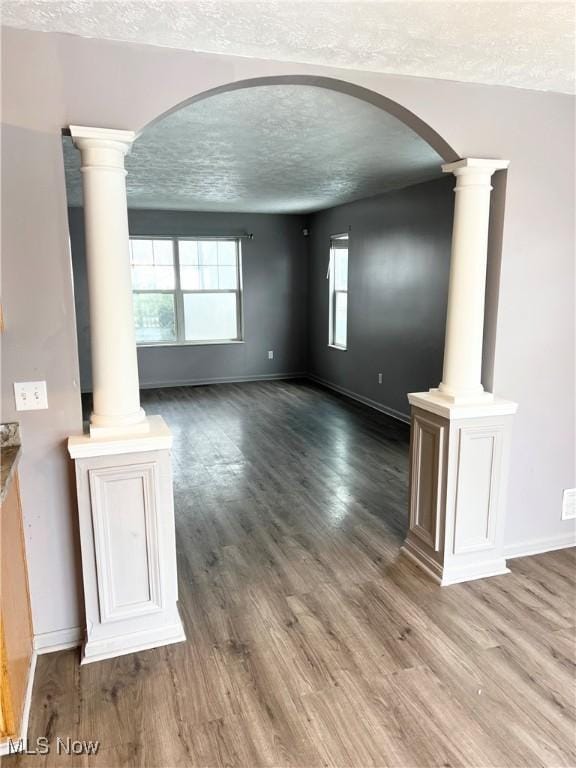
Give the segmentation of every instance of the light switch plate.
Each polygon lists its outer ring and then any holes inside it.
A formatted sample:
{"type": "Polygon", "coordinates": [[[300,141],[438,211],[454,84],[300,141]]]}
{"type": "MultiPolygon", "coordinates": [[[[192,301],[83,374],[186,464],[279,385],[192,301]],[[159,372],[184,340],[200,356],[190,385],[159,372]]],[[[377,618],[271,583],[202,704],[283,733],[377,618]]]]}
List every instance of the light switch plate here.
{"type": "Polygon", "coordinates": [[[34,382],[20,382],[14,383],[14,389],[16,405],[16,410],[20,411],[27,410],[33,410],[48,409],[46,381],[36,381],[34,382]]]}
{"type": "Polygon", "coordinates": [[[562,520],[567,520],[576,518],[576,488],[574,489],[565,489],[563,492],[562,520]]]}

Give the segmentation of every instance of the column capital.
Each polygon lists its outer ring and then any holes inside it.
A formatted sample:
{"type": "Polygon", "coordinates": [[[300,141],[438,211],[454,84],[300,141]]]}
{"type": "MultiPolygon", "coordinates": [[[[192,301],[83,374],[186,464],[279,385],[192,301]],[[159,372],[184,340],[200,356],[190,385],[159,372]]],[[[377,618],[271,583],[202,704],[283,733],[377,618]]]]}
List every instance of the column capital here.
{"type": "Polygon", "coordinates": [[[128,150],[138,135],[135,131],[112,129],[97,127],[93,127],[70,125],[69,130],[74,143],[78,148],[82,149],[86,142],[90,142],[91,146],[106,145],[110,143],[119,144],[124,144],[128,150]]]}
{"type": "Polygon", "coordinates": [[[125,174],[124,165],[125,156],[130,152],[133,143],[138,135],[132,131],[70,125],[69,129],[74,144],[81,153],[81,161],[82,171],[104,169],[125,174]]]}
{"type": "Polygon", "coordinates": [[[452,173],[457,176],[469,173],[485,173],[491,176],[495,171],[500,170],[507,169],[510,163],[509,160],[481,158],[464,158],[454,162],[442,165],[442,171],[445,173],[452,173]]]}

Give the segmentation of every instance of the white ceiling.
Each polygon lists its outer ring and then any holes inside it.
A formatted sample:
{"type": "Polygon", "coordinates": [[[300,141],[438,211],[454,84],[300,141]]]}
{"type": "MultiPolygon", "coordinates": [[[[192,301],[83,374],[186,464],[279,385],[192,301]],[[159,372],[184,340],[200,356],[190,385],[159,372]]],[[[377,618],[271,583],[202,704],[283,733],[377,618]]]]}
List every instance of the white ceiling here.
{"type": "Polygon", "coordinates": [[[458,0],[452,3],[441,0],[366,0],[357,3],[346,0],[271,0],[256,2],[246,0],[2,0],[2,22],[8,26],[201,51],[318,64],[371,71],[574,93],[574,2],[503,0],[458,0]]]}
{"type": "MultiPolygon", "coordinates": [[[[383,110],[352,96],[315,86],[301,85],[266,85],[224,92],[184,107],[146,129],[135,143],[126,163],[129,207],[176,210],[303,213],[326,208],[440,176],[441,157],[422,139],[403,123],[383,110]]],[[[81,205],[79,154],[69,139],[65,139],[65,158],[69,204],[81,205]]]]}

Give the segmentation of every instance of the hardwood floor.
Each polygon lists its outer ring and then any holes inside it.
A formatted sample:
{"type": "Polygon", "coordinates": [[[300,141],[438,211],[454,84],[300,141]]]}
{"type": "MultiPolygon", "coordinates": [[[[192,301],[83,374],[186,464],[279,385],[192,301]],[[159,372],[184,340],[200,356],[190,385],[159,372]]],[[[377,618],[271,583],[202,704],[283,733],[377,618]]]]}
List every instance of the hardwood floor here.
{"type": "Polygon", "coordinates": [[[181,610],[188,642],[79,668],[77,650],[39,657],[29,736],[50,738],[51,754],[10,758],[6,766],[238,766],[363,767],[370,766],[483,766],[575,766],[575,552],[565,551],[511,561],[512,575],[440,589],[398,553],[406,525],[408,427],[306,383],[274,382],[160,390],[143,394],[146,412],[163,414],[175,434],[174,466],[181,610]],[[101,741],[98,755],[73,757],[55,754],[56,736],[101,741]]]}

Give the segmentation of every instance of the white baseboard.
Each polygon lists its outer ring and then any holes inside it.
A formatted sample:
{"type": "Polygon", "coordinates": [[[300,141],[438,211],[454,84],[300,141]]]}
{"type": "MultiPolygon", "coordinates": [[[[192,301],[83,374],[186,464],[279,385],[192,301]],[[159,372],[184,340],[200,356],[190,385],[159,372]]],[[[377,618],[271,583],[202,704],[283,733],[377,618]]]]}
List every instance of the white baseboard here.
{"type": "Polygon", "coordinates": [[[34,682],[37,658],[37,652],[34,650],[32,654],[30,667],[28,677],[22,717],[21,732],[21,738],[27,741],[28,728],[34,682]]]}
{"type": "Polygon", "coordinates": [[[431,558],[410,539],[406,539],[399,552],[409,559],[440,586],[442,579],[442,567],[431,558]]]}
{"type": "Polygon", "coordinates": [[[255,375],[226,377],[221,377],[198,379],[176,380],[172,380],[168,382],[140,382],[140,389],[168,388],[182,386],[202,386],[214,384],[249,383],[249,382],[266,381],[301,378],[307,378],[307,374],[303,372],[299,373],[282,373],[255,375]]]}
{"type": "Polygon", "coordinates": [[[410,424],[410,416],[378,402],[353,392],[345,388],[316,376],[309,373],[302,376],[324,387],[332,390],[347,397],[385,414],[406,424],[410,424]]]}
{"type": "Polygon", "coordinates": [[[506,562],[504,558],[465,565],[453,565],[443,566],[435,561],[410,538],[407,538],[400,551],[431,577],[437,583],[444,587],[510,573],[510,569],[506,568],[506,562]]]}
{"type": "Polygon", "coordinates": [[[74,627],[35,635],[33,642],[34,651],[39,655],[77,647],[82,643],[84,632],[80,627],[74,627]]]}
{"type": "Polygon", "coordinates": [[[10,740],[4,741],[0,744],[0,757],[4,756],[25,750],[27,745],[27,737],[35,673],[37,658],[37,652],[33,650],[29,669],[25,696],[22,714],[20,733],[18,737],[10,740]]]}
{"type": "Polygon", "coordinates": [[[567,548],[576,547],[576,530],[573,530],[568,533],[560,536],[534,540],[517,544],[505,545],[504,552],[506,558],[510,559],[540,554],[567,548]]]}
{"type": "Polygon", "coordinates": [[[98,640],[88,640],[83,649],[81,663],[83,665],[163,646],[187,641],[180,617],[179,616],[176,624],[130,633],[117,637],[98,640]]]}
{"type": "Polygon", "coordinates": [[[444,569],[441,585],[448,586],[503,575],[510,573],[510,569],[506,565],[506,561],[503,557],[491,561],[474,564],[464,567],[449,567],[444,569]]]}

